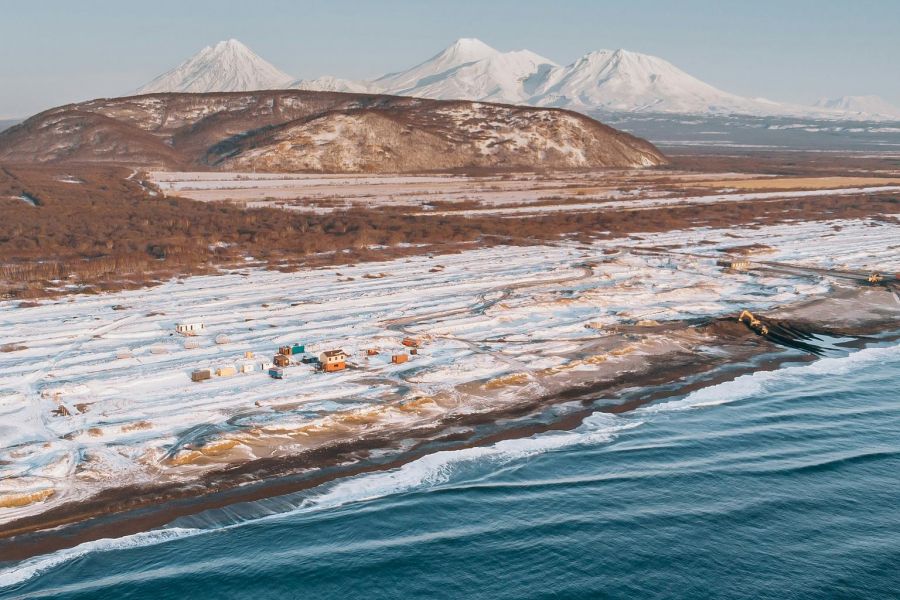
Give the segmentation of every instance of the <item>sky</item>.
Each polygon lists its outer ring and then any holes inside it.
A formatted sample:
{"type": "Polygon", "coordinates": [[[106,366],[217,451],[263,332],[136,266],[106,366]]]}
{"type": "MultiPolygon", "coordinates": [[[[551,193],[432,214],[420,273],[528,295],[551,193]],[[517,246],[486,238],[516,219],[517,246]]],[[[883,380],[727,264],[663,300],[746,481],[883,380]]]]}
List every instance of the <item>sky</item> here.
{"type": "Polygon", "coordinates": [[[219,40],[237,38],[281,70],[302,79],[328,74],[350,78],[371,78],[427,60],[459,37],[476,37],[500,50],[530,49],[563,65],[592,50],[622,48],[659,56],[712,85],[740,95],[809,104],[822,97],[874,94],[900,107],[900,0],[677,0],[379,0],[246,0],[42,1],[0,0],[0,118],[24,117],[53,106],[92,98],[124,95],[219,40]]]}

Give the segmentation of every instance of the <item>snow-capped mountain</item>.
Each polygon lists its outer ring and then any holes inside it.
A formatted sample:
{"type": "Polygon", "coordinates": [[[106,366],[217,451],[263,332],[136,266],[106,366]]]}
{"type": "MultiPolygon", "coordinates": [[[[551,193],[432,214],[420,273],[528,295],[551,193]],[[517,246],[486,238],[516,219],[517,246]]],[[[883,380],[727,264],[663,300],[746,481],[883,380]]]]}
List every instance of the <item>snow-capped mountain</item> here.
{"type": "Polygon", "coordinates": [[[161,75],[134,92],[136,95],[159,92],[190,92],[194,93],[236,91],[248,91],[264,89],[276,89],[288,87],[294,79],[260,57],[242,43],[234,39],[230,39],[205,48],[196,55],[175,68],[161,75]]]}
{"type": "Polygon", "coordinates": [[[854,96],[820,102],[815,106],[802,106],[740,96],[719,89],[692,76],[662,58],[621,49],[592,51],[565,67],[527,50],[502,52],[477,39],[461,38],[431,58],[407,69],[366,81],[358,81],[329,76],[306,80],[294,80],[256,55],[240,42],[230,40],[205,49],[183,64],[139,89],[137,93],[172,91],[189,92],[240,91],[285,88],[338,92],[373,93],[443,99],[459,99],[566,108],[579,111],[644,112],[702,115],[726,115],[730,114],[844,119],[900,119],[900,110],[873,96],[854,96]]]}
{"type": "Polygon", "coordinates": [[[520,50],[504,53],[496,51],[492,54],[476,61],[465,63],[447,70],[419,80],[412,86],[400,89],[392,87],[387,88],[389,93],[439,99],[455,99],[478,100],[516,104],[529,103],[530,95],[524,85],[527,80],[543,68],[552,68],[557,66],[552,61],[527,50],[520,50]]]}
{"type": "Polygon", "coordinates": [[[900,119],[900,108],[894,106],[878,96],[869,95],[867,96],[844,96],[836,98],[824,98],[816,102],[815,106],[826,109],[858,114],[861,115],[875,115],[890,118],[900,119]]]}
{"type": "Polygon", "coordinates": [[[504,103],[527,103],[530,95],[524,90],[523,82],[544,66],[557,67],[552,61],[527,50],[501,52],[476,39],[464,38],[458,40],[443,51],[423,62],[403,71],[388,74],[371,81],[354,81],[326,76],[313,80],[295,81],[294,88],[324,91],[365,92],[442,99],[480,100],[504,103]]]}
{"type": "Polygon", "coordinates": [[[748,114],[768,114],[785,112],[783,107],[774,102],[744,98],[718,89],[688,74],[661,58],[620,49],[615,51],[603,50],[589,53],[570,65],[535,74],[528,85],[532,93],[529,104],[570,108],[604,110],[612,112],[657,112],[715,114],[743,113],[748,114]]]}

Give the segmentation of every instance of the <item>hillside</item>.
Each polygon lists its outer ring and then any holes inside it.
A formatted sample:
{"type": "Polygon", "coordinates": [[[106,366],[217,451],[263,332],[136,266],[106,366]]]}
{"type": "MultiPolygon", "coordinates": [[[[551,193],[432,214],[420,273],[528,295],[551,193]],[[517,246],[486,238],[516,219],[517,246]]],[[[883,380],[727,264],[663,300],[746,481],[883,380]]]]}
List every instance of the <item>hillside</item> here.
{"type": "Polygon", "coordinates": [[[120,164],[169,169],[228,169],[312,172],[406,172],[468,168],[555,169],[652,166],[665,163],[665,158],[651,143],[611,128],[581,114],[561,110],[456,101],[451,102],[401,97],[293,90],[240,93],[177,94],[172,93],[90,101],[47,110],[0,134],[0,163],[62,163],[66,162],[120,164]]]}

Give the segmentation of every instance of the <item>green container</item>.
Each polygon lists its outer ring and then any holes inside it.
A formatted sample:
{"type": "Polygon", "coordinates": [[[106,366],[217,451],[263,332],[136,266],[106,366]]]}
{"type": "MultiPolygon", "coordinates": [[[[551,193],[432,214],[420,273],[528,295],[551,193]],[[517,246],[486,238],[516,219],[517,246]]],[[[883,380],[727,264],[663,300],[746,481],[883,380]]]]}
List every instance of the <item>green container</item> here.
{"type": "Polygon", "coordinates": [[[295,344],[292,348],[292,352],[291,350],[292,355],[301,354],[305,353],[305,345],[295,344]]]}

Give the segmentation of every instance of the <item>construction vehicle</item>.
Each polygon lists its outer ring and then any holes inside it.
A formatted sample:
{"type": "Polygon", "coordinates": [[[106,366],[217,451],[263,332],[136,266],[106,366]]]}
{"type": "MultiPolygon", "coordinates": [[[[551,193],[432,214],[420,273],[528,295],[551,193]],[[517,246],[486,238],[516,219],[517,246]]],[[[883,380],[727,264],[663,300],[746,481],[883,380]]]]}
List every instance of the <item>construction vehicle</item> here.
{"type": "Polygon", "coordinates": [[[737,321],[746,323],[756,332],[761,335],[768,335],[769,331],[768,327],[758,319],[749,311],[745,309],[740,314],[737,321]]]}

